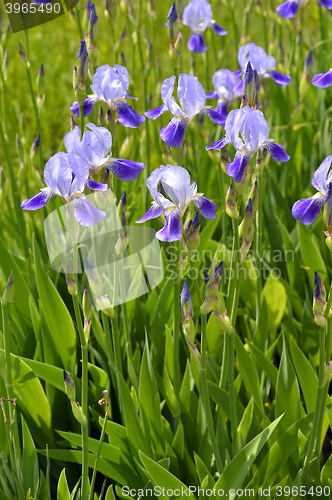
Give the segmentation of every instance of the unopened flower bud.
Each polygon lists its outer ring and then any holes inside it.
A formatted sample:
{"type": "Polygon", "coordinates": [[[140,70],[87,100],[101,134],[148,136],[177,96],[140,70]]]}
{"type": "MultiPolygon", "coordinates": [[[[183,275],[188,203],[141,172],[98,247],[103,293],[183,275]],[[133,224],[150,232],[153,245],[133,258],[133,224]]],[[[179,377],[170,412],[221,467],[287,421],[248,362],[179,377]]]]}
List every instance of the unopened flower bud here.
{"type": "Polygon", "coordinates": [[[188,315],[193,316],[192,300],[187,282],[188,281],[184,281],[184,285],[182,291],[180,295],[181,299],[181,305],[184,318],[188,315]]]}
{"type": "Polygon", "coordinates": [[[105,113],[103,107],[100,107],[100,109],[98,115],[98,125],[104,127],[106,126],[106,120],[105,113]]]}
{"type": "Polygon", "coordinates": [[[89,17],[91,2],[90,0],[87,0],[83,16],[83,23],[84,33],[88,33],[89,25],[89,17]]]}
{"type": "Polygon", "coordinates": [[[181,57],[183,49],[183,36],[182,32],[179,32],[177,36],[177,38],[175,42],[174,47],[178,52],[180,56],[181,57]]]}
{"type": "Polygon", "coordinates": [[[249,196],[252,202],[252,205],[253,213],[255,213],[258,207],[258,186],[257,179],[256,179],[250,191],[249,196]]]}
{"type": "Polygon", "coordinates": [[[184,2],[184,0],[177,0],[177,10],[181,19],[183,16],[183,12],[185,7],[184,2]]]}
{"type": "Polygon", "coordinates": [[[175,25],[176,21],[178,18],[175,2],[173,2],[170,10],[167,17],[168,21],[168,36],[171,43],[173,45],[176,39],[176,32],[175,25]]]}
{"type": "MultiPolygon", "coordinates": [[[[119,232],[119,235],[118,240],[115,246],[115,250],[116,254],[117,257],[121,255],[127,247],[129,242],[128,232],[127,231],[124,235],[123,232],[119,232]]],[[[127,224],[123,224],[124,226],[127,224]]]]}
{"type": "Polygon", "coordinates": [[[123,142],[120,149],[119,154],[119,158],[124,158],[128,159],[134,149],[135,140],[135,136],[136,135],[132,134],[131,135],[126,137],[123,142]]]}
{"type": "Polygon", "coordinates": [[[250,249],[253,239],[254,231],[253,220],[253,216],[252,203],[250,198],[249,198],[243,222],[242,231],[242,244],[240,250],[241,255],[240,262],[243,263],[250,249]]]}
{"type": "Polygon", "coordinates": [[[245,69],[244,80],[244,91],[243,102],[241,106],[249,104],[252,108],[256,108],[258,105],[258,93],[260,85],[258,76],[257,71],[255,72],[252,67],[252,66],[249,60],[245,69]]]}
{"type": "Polygon", "coordinates": [[[229,216],[235,220],[239,218],[239,212],[236,205],[236,201],[235,192],[234,192],[232,183],[231,181],[226,197],[226,212],[229,216]]]}
{"type": "Polygon", "coordinates": [[[247,166],[245,172],[244,178],[243,178],[241,183],[235,183],[235,188],[236,194],[240,196],[244,194],[247,188],[249,183],[251,170],[252,170],[250,166],[247,166]]]}
{"type": "Polygon", "coordinates": [[[9,303],[13,301],[15,293],[15,288],[13,274],[11,270],[11,273],[7,281],[6,287],[1,300],[2,304],[5,306],[9,303]]]}
{"type": "Polygon", "coordinates": [[[78,77],[77,71],[77,67],[75,66],[73,70],[73,88],[76,93],[76,89],[79,82],[78,77]]]}
{"type": "Polygon", "coordinates": [[[85,84],[87,80],[88,76],[88,54],[85,39],[81,40],[81,41],[77,57],[78,60],[79,58],[79,62],[77,70],[78,81],[85,84]]]}
{"type": "Polygon", "coordinates": [[[24,48],[20,41],[19,42],[19,55],[22,66],[26,69],[29,69],[30,65],[29,61],[28,60],[27,56],[24,50],[24,48]]]}
{"type": "Polygon", "coordinates": [[[92,316],[92,308],[90,295],[88,290],[87,286],[85,286],[83,294],[83,307],[84,319],[89,320],[91,320],[92,316]]]}
{"type": "Polygon", "coordinates": [[[223,274],[223,261],[222,261],[218,264],[217,262],[215,265],[213,271],[213,281],[217,281],[219,282],[221,277],[223,274]]]}
{"type": "Polygon", "coordinates": [[[37,79],[37,95],[41,97],[45,96],[44,95],[45,85],[45,80],[44,67],[42,63],[38,72],[37,79]]]}
{"type": "Polygon", "coordinates": [[[172,157],[175,161],[175,164],[179,166],[182,166],[185,160],[187,152],[186,141],[187,140],[184,140],[182,146],[181,146],[178,148],[171,148],[171,153],[172,157]]]}
{"type": "Polygon", "coordinates": [[[328,231],[332,231],[332,210],[329,204],[330,203],[325,203],[324,207],[323,216],[323,220],[326,227],[328,231]]]}
{"type": "Polygon", "coordinates": [[[329,384],[332,378],[332,361],[330,361],[327,365],[324,370],[324,375],[323,380],[321,385],[322,385],[323,388],[326,384],[329,384]]]}
{"type": "Polygon", "coordinates": [[[114,141],[116,137],[117,133],[117,126],[112,113],[110,109],[107,112],[106,121],[106,125],[109,131],[111,132],[113,140],[114,141]]]}
{"type": "Polygon", "coordinates": [[[326,290],[324,285],[320,277],[316,271],[314,277],[314,282],[315,288],[313,296],[313,305],[314,321],[318,326],[325,327],[327,322],[325,316],[326,304],[327,306],[326,297],[326,290]]]}
{"type": "Polygon", "coordinates": [[[77,296],[77,285],[75,280],[74,277],[73,271],[69,265],[67,263],[66,272],[66,280],[69,294],[73,296],[77,296]]]}
{"type": "Polygon", "coordinates": [[[95,268],[89,261],[85,256],[84,263],[84,265],[85,271],[87,275],[90,287],[94,295],[99,296],[102,294],[102,289],[101,278],[99,274],[95,268]]]}
{"type": "MultiPolygon", "coordinates": [[[[105,13],[105,17],[106,17],[109,23],[111,28],[114,28],[116,22],[118,11],[117,1],[115,0],[110,0],[106,1],[105,13]]],[[[121,1],[120,6],[121,10],[125,11],[124,13],[126,17],[126,14],[127,8],[126,1],[121,1]]]]}
{"type": "Polygon", "coordinates": [[[332,252],[332,232],[330,231],[324,231],[325,236],[326,234],[326,238],[325,242],[330,251],[332,252]]]}
{"type": "Polygon", "coordinates": [[[193,259],[199,247],[200,241],[200,236],[199,232],[201,223],[198,210],[194,216],[193,220],[190,221],[186,229],[186,238],[185,240],[186,246],[190,252],[190,258],[193,259]]]}
{"type": "Polygon", "coordinates": [[[98,296],[96,295],[95,297],[98,310],[100,310],[112,319],[114,319],[117,315],[108,298],[107,295],[103,296],[98,296]]]}
{"type": "Polygon", "coordinates": [[[87,421],[86,417],[83,412],[82,408],[79,403],[72,399],[70,401],[71,403],[73,414],[76,419],[82,426],[86,425],[87,421]]]}
{"type": "Polygon", "coordinates": [[[64,384],[66,393],[69,399],[71,399],[75,400],[76,394],[75,386],[73,381],[69,373],[64,370],[63,369],[64,380],[64,384]]]}
{"type": "Polygon", "coordinates": [[[230,320],[226,313],[221,314],[213,310],[213,315],[214,319],[219,327],[224,331],[229,334],[233,334],[234,333],[234,329],[230,322],[230,320]]]}
{"type": "Polygon", "coordinates": [[[96,12],[95,5],[94,3],[91,3],[89,13],[89,35],[88,33],[89,39],[89,47],[91,46],[95,46],[97,45],[98,33],[98,17],[96,12]]]}

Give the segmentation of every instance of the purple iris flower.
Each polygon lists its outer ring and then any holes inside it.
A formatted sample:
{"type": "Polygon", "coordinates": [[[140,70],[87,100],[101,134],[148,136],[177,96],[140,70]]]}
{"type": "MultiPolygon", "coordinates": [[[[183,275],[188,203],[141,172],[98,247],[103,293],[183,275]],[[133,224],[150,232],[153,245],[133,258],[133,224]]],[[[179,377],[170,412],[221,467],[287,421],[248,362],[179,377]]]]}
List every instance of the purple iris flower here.
{"type": "Polygon", "coordinates": [[[83,160],[88,164],[90,174],[94,176],[98,174],[103,168],[107,168],[119,179],[127,182],[136,180],[139,174],[144,168],[144,164],[128,160],[118,159],[111,158],[112,134],[104,127],[98,127],[91,123],[87,123],[86,127],[90,130],[84,132],[82,142],[80,139],[80,130],[78,126],[65,135],[64,142],[67,152],[81,156],[83,160]]]}
{"type": "Polygon", "coordinates": [[[145,113],[146,116],[151,119],[155,119],[168,110],[174,117],[167,126],[161,129],[160,134],[161,139],[170,147],[177,148],[182,145],[187,126],[199,112],[205,114],[215,123],[222,126],[224,122],[223,117],[209,106],[205,106],[206,98],[203,86],[194,75],[181,73],[179,76],[177,94],[181,107],[177,104],[173,95],[174,90],[175,76],[166,79],[161,86],[161,96],[164,104],[156,108],[145,113]]]}
{"type": "Polygon", "coordinates": [[[242,82],[241,77],[242,70],[241,69],[235,72],[231,72],[230,70],[226,69],[220,69],[213,74],[212,81],[215,90],[207,94],[206,93],[206,98],[218,99],[216,110],[224,119],[224,123],[227,117],[228,111],[228,107],[238,98],[242,96],[242,92],[239,92],[237,88],[242,82]]]}
{"type": "MultiPolygon", "coordinates": [[[[291,77],[289,75],[285,75],[275,70],[276,60],[273,56],[269,56],[261,47],[257,46],[253,43],[248,43],[240,48],[238,54],[238,61],[244,73],[249,61],[251,63],[253,70],[256,70],[260,81],[266,78],[271,78],[279,86],[283,87],[289,85],[291,81],[291,77]]],[[[241,91],[241,86],[236,90],[241,91]]],[[[243,81],[242,83],[242,93],[243,91],[243,81]]]]}
{"type": "Polygon", "coordinates": [[[314,75],[312,79],[312,84],[317,87],[324,88],[326,88],[332,85],[332,68],[325,73],[321,74],[314,75]]]}
{"type": "MultiPolygon", "coordinates": [[[[116,111],[118,120],[124,127],[136,128],[145,121],[145,117],[136,113],[126,102],[126,98],[138,99],[128,94],[129,80],[129,74],[126,68],[120,65],[116,64],[112,68],[107,64],[97,68],[93,78],[91,88],[93,94],[88,97],[84,104],[84,115],[89,116],[97,102],[102,102],[112,110],[116,111]]],[[[79,109],[78,102],[74,102],[70,109],[75,116],[79,116],[79,109]]]]}
{"type": "Polygon", "coordinates": [[[78,155],[61,152],[57,152],[54,156],[50,158],[45,167],[44,172],[44,180],[47,187],[42,189],[40,193],[29,199],[22,202],[21,206],[23,210],[36,210],[46,205],[50,198],[56,195],[60,197],[65,203],[72,203],[75,217],[79,224],[86,226],[92,226],[102,221],[106,214],[96,208],[88,202],[83,193],[86,187],[91,189],[104,191],[108,188],[107,184],[101,184],[88,179],[89,171],[89,165],[78,155]]]}
{"type": "Polygon", "coordinates": [[[326,221],[330,224],[332,213],[332,171],[329,172],[332,162],[332,154],[331,156],[326,157],[314,174],[314,178],[312,180],[312,185],[318,192],[310,198],[300,200],[295,203],[292,209],[292,214],[294,218],[303,224],[306,225],[312,224],[316,219],[320,211],[325,204],[328,203],[327,208],[326,221]]]}
{"type": "Polygon", "coordinates": [[[197,192],[197,186],[195,182],[191,183],[190,176],[187,170],[179,166],[168,165],[162,166],[154,170],[147,180],[147,186],[153,199],[152,206],[147,212],[137,223],[142,223],[160,216],[164,214],[165,220],[164,228],[157,232],[156,236],[159,240],[171,242],[180,240],[182,236],[182,218],[191,200],[200,211],[203,217],[210,219],[216,218],[216,205],[210,201],[201,194],[197,192]]]}
{"type": "Polygon", "coordinates": [[[201,53],[207,50],[204,40],[204,32],[208,26],[212,28],[214,32],[220,36],[227,35],[228,32],[226,31],[212,19],[212,8],[210,3],[205,0],[191,0],[188,5],[184,8],[183,15],[183,24],[189,27],[191,34],[187,46],[190,51],[197,53],[201,53]]]}
{"type": "Polygon", "coordinates": [[[226,170],[229,176],[233,177],[235,182],[240,183],[242,179],[249,161],[254,154],[260,149],[263,148],[268,150],[273,159],[280,162],[284,162],[288,161],[290,157],[285,151],[284,147],[275,143],[270,139],[268,139],[269,131],[268,124],[263,114],[260,110],[254,110],[248,105],[243,108],[231,111],[227,117],[225,127],[226,137],[209,146],[205,146],[207,150],[212,149],[220,150],[228,144],[232,144],[236,150],[234,161],[226,166],[226,170]]]}
{"type": "MultiPolygon", "coordinates": [[[[278,6],[276,10],[281,18],[290,18],[294,17],[297,13],[299,8],[303,7],[307,2],[309,0],[289,0],[284,3],[278,6]]],[[[318,0],[321,5],[327,9],[332,9],[332,0],[318,0]]]]}

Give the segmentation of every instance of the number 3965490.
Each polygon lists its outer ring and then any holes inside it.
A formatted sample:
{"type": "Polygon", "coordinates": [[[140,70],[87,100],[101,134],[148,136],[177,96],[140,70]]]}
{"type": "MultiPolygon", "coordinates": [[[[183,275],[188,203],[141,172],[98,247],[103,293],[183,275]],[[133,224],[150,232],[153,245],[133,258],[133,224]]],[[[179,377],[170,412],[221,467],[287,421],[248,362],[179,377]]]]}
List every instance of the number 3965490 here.
{"type": "Polygon", "coordinates": [[[16,14],[23,13],[23,14],[30,13],[35,13],[39,12],[44,13],[54,13],[59,14],[61,8],[59,3],[52,3],[45,4],[39,4],[39,5],[32,3],[6,3],[5,5],[7,13],[18,13],[16,14]]]}

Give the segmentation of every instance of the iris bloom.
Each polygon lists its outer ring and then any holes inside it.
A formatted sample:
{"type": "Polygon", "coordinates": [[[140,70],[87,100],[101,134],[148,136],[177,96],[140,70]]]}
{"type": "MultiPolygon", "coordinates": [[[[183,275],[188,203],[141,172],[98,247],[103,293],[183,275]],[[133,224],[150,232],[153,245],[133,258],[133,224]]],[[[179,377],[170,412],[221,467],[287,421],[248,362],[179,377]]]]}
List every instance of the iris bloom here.
{"type": "Polygon", "coordinates": [[[315,75],[312,79],[312,84],[317,87],[324,88],[326,88],[332,85],[332,68],[325,73],[315,75]]]}
{"type": "MultiPolygon", "coordinates": [[[[309,0],[289,0],[284,3],[278,6],[276,10],[281,18],[290,18],[294,17],[297,13],[299,8],[303,7],[307,2],[309,0]]],[[[332,0],[318,0],[321,5],[327,9],[332,9],[332,0]]]]}
{"type": "Polygon", "coordinates": [[[65,203],[72,203],[75,217],[79,224],[86,226],[92,226],[102,221],[106,214],[96,208],[88,202],[83,193],[86,187],[95,190],[99,190],[103,191],[107,189],[107,184],[101,184],[88,179],[89,171],[88,164],[82,160],[80,156],[63,152],[59,152],[50,158],[45,167],[44,172],[44,180],[47,187],[42,189],[40,193],[31,198],[22,202],[21,206],[23,210],[36,210],[45,206],[48,201],[55,195],[59,196],[65,203]]]}
{"type": "Polygon", "coordinates": [[[161,96],[164,104],[156,108],[145,113],[146,116],[151,119],[157,119],[160,115],[166,111],[172,112],[173,118],[167,126],[161,129],[160,134],[161,139],[170,147],[177,148],[182,145],[187,126],[199,112],[208,115],[213,122],[219,125],[223,125],[223,117],[209,106],[205,106],[206,98],[203,86],[194,75],[181,73],[179,77],[177,94],[181,107],[177,103],[173,95],[174,90],[175,76],[166,79],[161,86],[161,96]]]}
{"type": "Polygon", "coordinates": [[[242,81],[240,76],[242,71],[241,69],[235,72],[231,72],[230,70],[226,69],[220,69],[213,74],[212,81],[215,90],[207,94],[205,98],[218,99],[216,111],[222,116],[225,122],[228,112],[228,107],[238,98],[242,96],[242,92],[238,92],[238,86],[240,86],[242,81]]]}
{"type": "MultiPolygon", "coordinates": [[[[84,104],[84,115],[89,116],[97,102],[101,102],[113,111],[116,111],[118,120],[124,127],[136,128],[145,121],[145,117],[136,113],[126,102],[126,98],[136,99],[128,93],[129,81],[129,73],[125,67],[115,64],[113,68],[106,64],[98,67],[93,77],[91,88],[93,94],[88,96],[84,104]]],[[[76,100],[70,109],[75,116],[79,116],[79,105],[76,100]]]]}
{"type": "Polygon", "coordinates": [[[144,169],[144,164],[127,160],[111,158],[112,136],[108,129],[102,127],[98,127],[91,123],[87,123],[86,127],[91,130],[85,131],[81,142],[80,137],[80,130],[78,126],[65,135],[64,142],[67,152],[80,155],[84,161],[88,164],[90,174],[94,176],[98,174],[104,167],[111,171],[119,179],[127,182],[136,180],[139,174],[144,169]]]}
{"type": "Polygon", "coordinates": [[[332,155],[326,157],[320,166],[316,171],[312,180],[312,185],[318,192],[314,195],[312,197],[300,200],[295,203],[292,209],[292,214],[294,218],[303,224],[306,225],[312,224],[316,219],[323,206],[327,203],[324,215],[326,225],[330,231],[331,230],[332,208],[332,171],[329,173],[332,161],[332,155]]]}
{"type": "Polygon", "coordinates": [[[200,211],[203,217],[210,219],[216,218],[215,211],[217,206],[201,194],[197,192],[197,186],[195,182],[191,183],[190,179],[190,175],[187,170],[179,166],[168,165],[162,166],[154,170],[147,180],[147,186],[153,199],[152,206],[147,212],[137,223],[142,223],[160,216],[164,215],[165,219],[165,223],[164,228],[157,232],[156,236],[159,240],[172,242],[180,240],[182,236],[182,218],[191,200],[200,211]]]}
{"type": "MultiPolygon", "coordinates": [[[[270,78],[279,86],[283,87],[289,85],[291,81],[291,77],[283,74],[275,70],[276,62],[275,58],[273,56],[269,56],[261,47],[257,46],[253,43],[248,43],[240,48],[238,54],[238,61],[244,73],[249,60],[254,70],[257,70],[258,76],[260,81],[266,78],[270,78]]],[[[240,91],[239,87],[238,91],[240,91]]]]}
{"type": "Polygon", "coordinates": [[[209,146],[205,146],[207,150],[212,149],[220,150],[228,144],[232,144],[236,150],[234,161],[226,166],[226,170],[229,176],[233,177],[235,182],[239,183],[241,182],[246,168],[250,159],[258,150],[263,148],[268,150],[272,158],[280,162],[284,162],[288,161],[290,157],[285,151],[284,147],[275,143],[270,139],[268,139],[269,129],[268,124],[263,114],[260,110],[254,110],[248,105],[243,108],[231,111],[227,117],[225,127],[226,137],[209,146]]]}
{"type": "Polygon", "coordinates": [[[210,3],[205,0],[191,0],[184,10],[183,15],[183,24],[189,27],[191,34],[187,46],[190,51],[197,53],[201,53],[207,50],[204,40],[204,32],[208,26],[212,28],[214,32],[220,36],[226,35],[228,32],[226,31],[212,19],[212,8],[210,3]]]}

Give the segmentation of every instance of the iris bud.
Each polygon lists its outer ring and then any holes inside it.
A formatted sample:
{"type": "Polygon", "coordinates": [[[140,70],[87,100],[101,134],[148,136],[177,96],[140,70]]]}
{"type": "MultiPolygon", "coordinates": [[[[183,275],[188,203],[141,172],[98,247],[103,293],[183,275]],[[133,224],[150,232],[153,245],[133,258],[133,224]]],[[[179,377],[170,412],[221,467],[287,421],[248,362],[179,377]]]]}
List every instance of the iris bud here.
{"type": "Polygon", "coordinates": [[[82,408],[79,403],[71,399],[70,401],[71,403],[73,414],[76,419],[82,426],[86,425],[87,421],[87,420],[83,412],[82,408]]]}
{"type": "Polygon", "coordinates": [[[332,210],[330,205],[328,201],[326,204],[325,202],[323,213],[323,220],[326,227],[328,231],[332,231],[332,210]]]}
{"type": "Polygon", "coordinates": [[[332,378],[332,362],[330,361],[325,368],[324,373],[324,375],[323,380],[321,385],[324,387],[328,382],[329,384],[332,378]]]}
{"type": "MultiPolygon", "coordinates": [[[[128,233],[122,234],[120,231],[118,240],[115,246],[116,256],[120,256],[124,251],[127,247],[129,242],[128,233]]],[[[127,222],[126,220],[123,222],[127,222]]],[[[123,224],[124,226],[127,224],[123,224]]]]}
{"type": "Polygon", "coordinates": [[[40,111],[44,100],[44,98],[45,80],[44,67],[42,63],[41,65],[38,73],[37,80],[37,105],[40,111]]]}
{"type": "Polygon", "coordinates": [[[326,234],[326,238],[325,242],[330,251],[332,252],[332,232],[330,231],[324,231],[325,236],[326,234]]]}
{"type": "Polygon", "coordinates": [[[260,86],[259,80],[258,76],[257,71],[253,70],[251,63],[248,61],[245,71],[244,78],[244,91],[243,102],[241,106],[249,104],[253,108],[258,108],[258,93],[260,86]]]}
{"type": "Polygon", "coordinates": [[[103,107],[100,107],[100,109],[98,115],[98,125],[104,127],[105,127],[106,123],[106,119],[105,114],[103,107]]]}
{"type": "Polygon", "coordinates": [[[19,42],[19,55],[22,66],[26,69],[29,69],[30,65],[29,61],[28,60],[27,56],[24,50],[24,48],[20,41],[19,42]]]}
{"type": "Polygon", "coordinates": [[[253,214],[254,213],[255,213],[258,207],[258,188],[257,179],[256,179],[253,185],[249,194],[249,198],[251,199],[252,203],[253,214]]]}
{"type": "Polygon", "coordinates": [[[186,280],[184,283],[183,289],[180,295],[181,299],[181,304],[183,317],[182,321],[183,327],[183,331],[187,342],[189,346],[194,342],[195,338],[195,329],[193,321],[193,314],[192,301],[188,285],[186,280]]]}
{"type": "Polygon", "coordinates": [[[241,264],[244,261],[250,249],[253,239],[254,231],[253,220],[253,216],[252,203],[250,198],[249,198],[243,222],[242,231],[242,244],[240,250],[241,255],[240,260],[241,264]]]}
{"type": "Polygon", "coordinates": [[[99,296],[102,294],[102,290],[101,279],[99,274],[92,264],[89,261],[85,256],[84,265],[85,269],[88,279],[91,290],[92,291],[94,295],[99,296]]]}
{"type": "Polygon", "coordinates": [[[75,281],[73,271],[69,265],[67,263],[66,272],[66,280],[69,294],[73,296],[77,296],[77,285],[75,281]]]}
{"type": "Polygon", "coordinates": [[[15,288],[13,274],[11,270],[11,273],[7,281],[6,287],[1,300],[2,304],[5,306],[9,303],[13,301],[15,293],[15,288]]]}
{"type": "Polygon", "coordinates": [[[69,373],[64,370],[63,369],[64,380],[64,384],[66,393],[69,399],[75,400],[76,394],[75,386],[71,377],[69,374],[69,373]]]}
{"type": "Polygon", "coordinates": [[[119,154],[119,158],[124,158],[128,159],[128,158],[133,150],[134,150],[135,139],[135,135],[134,134],[130,134],[132,135],[126,137],[123,142],[120,149],[119,154]]]}
{"type": "Polygon", "coordinates": [[[96,12],[95,5],[93,2],[90,6],[89,15],[89,47],[91,46],[95,46],[97,45],[98,33],[98,17],[96,12]]]}
{"type": "Polygon", "coordinates": [[[318,326],[325,327],[327,322],[325,316],[326,304],[327,306],[326,297],[326,290],[324,285],[320,277],[316,271],[314,277],[314,282],[315,288],[313,296],[313,305],[314,321],[318,326]]]}
{"type": "Polygon", "coordinates": [[[173,2],[170,10],[167,17],[168,21],[168,36],[171,43],[173,45],[176,40],[176,32],[175,25],[176,21],[178,18],[175,2],[173,2]]]}
{"type": "MultiPolygon", "coordinates": [[[[111,28],[114,28],[116,21],[118,12],[118,8],[116,0],[110,0],[106,1],[105,13],[105,17],[106,17],[109,23],[111,28]]],[[[121,1],[120,4],[120,8],[126,16],[127,10],[127,6],[125,1],[121,1]]]]}
{"type": "Polygon", "coordinates": [[[191,261],[199,248],[200,240],[200,234],[199,234],[201,222],[200,221],[199,212],[197,211],[194,216],[193,220],[190,221],[187,228],[186,229],[186,245],[191,254],[190,259],[191,257],[191,261]]]}
{"type": "Polygon", "coordinates": [[[108,316],[112,319],[114,319],[117,315],[108,298],[107,295],[103,296],[97,296],[96,294],[95,298],[96,300],[96,304],[99,310],[101,310],[108,316]]]}
{"type": "Polygon", "coordinates": [[[235,220],[239,218],[239,212],[236,205],[236,201],[235,192],[234,192],[232,183],[231,181],[226,197],[226,212],[229,216],[235,220]]]}
{"type": "Polygon", "coordinates": [[[213,311],[213,315],[214,319],[219,327],[224,331],[229,334],[233,334],[234,333],[234,329],[230,322],[230,320],[226,313],[221,314],[215,311],[213,311]]]}

